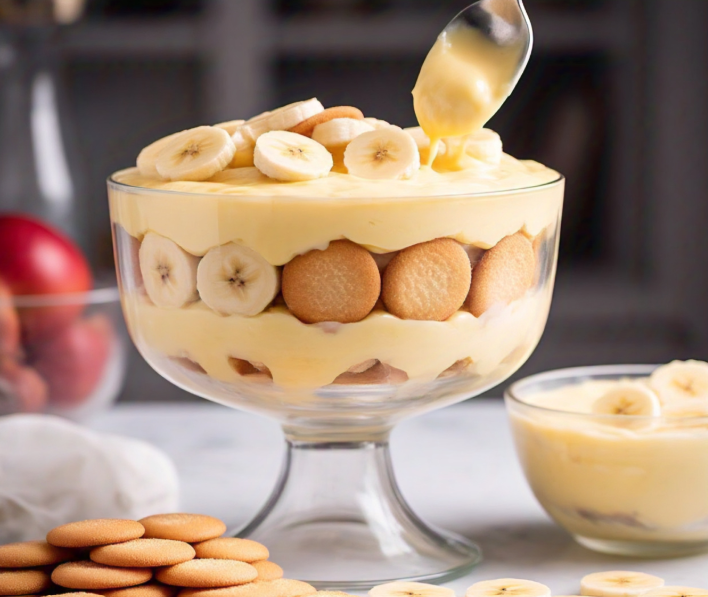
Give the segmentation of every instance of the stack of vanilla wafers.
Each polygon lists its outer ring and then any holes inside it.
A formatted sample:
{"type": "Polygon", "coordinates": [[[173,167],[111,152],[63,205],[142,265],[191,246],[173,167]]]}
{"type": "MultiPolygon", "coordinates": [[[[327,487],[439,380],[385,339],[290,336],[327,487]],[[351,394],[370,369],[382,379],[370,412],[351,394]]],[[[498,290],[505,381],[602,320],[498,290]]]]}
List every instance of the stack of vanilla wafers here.
{"type": "Polygon", "coordinates": [[[302,581],[283,579],[283,568],[268,560],[269,550],[262,544],[246,539],[222,537],[227,528],[222,521],[209,516],[192,514],[162,514],[148,517],[139,521],[116,519],[99,519],[76,522],[60,526],[49,532],[45,541],[33,541],[0,546],[0,596],[19,595],[46,595],[126,597],[297,597],[317,593],[315,588],[302,581]]]}

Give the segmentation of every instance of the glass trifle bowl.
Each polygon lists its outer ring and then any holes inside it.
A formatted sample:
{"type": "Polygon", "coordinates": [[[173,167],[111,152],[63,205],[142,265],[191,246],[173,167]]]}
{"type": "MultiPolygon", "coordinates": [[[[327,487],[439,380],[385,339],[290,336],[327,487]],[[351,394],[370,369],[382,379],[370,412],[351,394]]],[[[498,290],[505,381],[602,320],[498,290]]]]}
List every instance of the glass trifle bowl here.
{"type": "Polygon", "coordinates": [[[148,364],[170,381],[187,391],[222,404],[271,417],[282,425],[288,449],[280,481],[260,514],[236,534],[263,542],[288,575],[320,586],[360,588],[399,578],[441,582],[461,575],[480,560],[480,549],[464,538],[426,526],[408,507],[397,488],[391,468],[388,443],[391,430],[398,421],[469,398],[503,382],[524,363],[539,341],[548,315],[555,271],[564,181],[557,173],[538,164],[504,157],[492,176],[489,169],[441,174],[422,168],[415,180],[385,181],[356,180],[349,174],[331,173],[327,178],[299,183],[273,182],[252,167],[225,170],[206,182],[162,181],[141,175],[135,168],[117,172],[107,182],[124,314],[133,340],[148,364]],[[229,313],[221,298],[234,291],[242,314],[229,313]]]}

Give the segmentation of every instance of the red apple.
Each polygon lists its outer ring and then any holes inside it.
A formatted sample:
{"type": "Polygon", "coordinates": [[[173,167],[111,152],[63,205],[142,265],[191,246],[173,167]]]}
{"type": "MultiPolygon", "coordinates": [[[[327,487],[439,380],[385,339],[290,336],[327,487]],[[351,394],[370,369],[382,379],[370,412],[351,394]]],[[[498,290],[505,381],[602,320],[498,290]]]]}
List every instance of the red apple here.
{"type": "MultiPolygon", "coordinates": [[[[92,278],[88,263],[79,248],[63,234],[38,220],[24,215],[7,214],[0,216],[0,275],[14,295],[35,295],[79,293],[91,290],[92,278]]],[[[59,307],[27,307],[20,310],[20,318],[25,338],[34,339],[48,334],[72,322],[83,309],[83,304],[72,304],[59,307]]]]}
{"type": "Polygon", "coordinates": [[[97,314],[89,317],[75,320],[71,325],[40,341],[30,350],[30,362],[49,384],[49,399],[52,404],[63,407],[72,407],[81,404],[93,393],[103,378],[114,341],[114,332],[110,320],[103,315],[97,314]]]}
{"type": "Polygon", "coordinates": [[[0,362],[0,411],[4,414],[19,412],[34,413],[43,411],[47,403],[48,391],[47,384],[34,368],[21,365],[18,361],[7,359],[0,362]]]}
{"type": "Polygon", "coordinates": [[[12,296],[8,287],[0,279],[0,358],[8,356],[17,356],[20,351],[20,322],[18,314],[12,303],[12,296]]]}

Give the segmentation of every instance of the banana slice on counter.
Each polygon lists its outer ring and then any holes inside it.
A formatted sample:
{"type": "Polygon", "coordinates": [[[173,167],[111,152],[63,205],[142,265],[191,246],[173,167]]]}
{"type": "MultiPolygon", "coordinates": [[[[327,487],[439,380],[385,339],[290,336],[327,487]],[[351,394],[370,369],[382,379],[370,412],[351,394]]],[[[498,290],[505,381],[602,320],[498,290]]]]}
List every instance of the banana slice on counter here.
{"type": "Polygon", "coordinates": [[[209,249],[199,264],[196,278],[198,291],[203,302],[215,311],[224,315],[254,316],[264,310],[277,295],[280,285],[279,271],[251,248],[232,243],[209,249]]]}
{"type": "Polygon", "coordinates": [[[259,137],[269,131],[282,130],[287,130],[295,126],[305,120],[324,110],[323,106],[315,97],[307,100],[296,102],[257,116],[249,120],[243,125],[242,129],[244,137],[254,143],[258,140],[259,137]]]}
{"type": "Polygon", "coordinates": [[[465,138],[465,152],[470,156],[483,162],[495,165],[500,164],[503,153],[503,146],[501,138],[498,134],[490,129],[483,128],[465,138]]]}
{"type": "Polygon", "coordinates": [[[658,395],[661,402],[665,404],[674,400],[701,398],[708,398],[708,363],[695,360],[679,361],[677,360],[657,368],[651,375],[649,381],[650,385],[658,395]]]}
{"type": "Polygon", "coordinates": [[[380,584],[369,591],[369,597],[455,597],[455,593],[452,589],[424,583],[403,581],[380,584]]]}
{"type": "Polygon", "coordinates": [[[347,145],[344,155],[344,164],[350,174],[367,179],[408,179],[418,172],[420,165],[420,156],[416,143],[410,135],[399,128],[391,126],[387,128],[363,133],[358,136],[347,145]]]}
{"type": "Polygon", "coordinates": [[[157,140],[152,143],[141,150],[136,161],[136,165],[140,173],[145,176],[159,176],[156,166],[157,158],[162,149],[168,145],[172,139],[178,136],[181,132],[177,132],[157,140]]]}
{"type": "Polygon", "coordinates": [[[642,596],[653,597],[704,597],[708,596],[708,590],[704,589],[682,586],[663,586],[663,587],[652,589],[642,594],[642,596]]]}
{"type": "Polygon", "coordinates": [[[657,396],[652,390],[643,384],[635,382],[624,382],[617,385],[595,401],[592,406],[592,412],[596,414],[609,415],[642,416],[657,416],[661,414],[661,405],[657,396]]]}
{"type": "Polygon", "coordinates": [[[145,235],[139,248],[139,264],[146,292],[154,304],[159,307],[179,308],[198,299],[197,286],[197,269],[200,259],[188,253],[171,240],[151,232],[145,235]]]}
{"type": "Polygon", "coordinates": [[[217,172],[223,170],[232,160],[235,150],[235,146],[229,135],[224,129],[210,126],[200,126],[180,133],[174,137],[160,150],[155,163],[156,170],[162,178],[175,181],[201,181],[211,177],[217,172]]]}
{"type": "Polygon", "coordinates": [[[272,178],[283,181],[300,181],[311,180],[324,177],[330,172],[333,166],[333,158],[327,149],[319,143],[308,137],[287,131],[271,131],[260,136],[256,144],[254,154],[254,164],[262,173],[272,178]]]}
{"type": "Polygon", "coordinates": [[[337,147],[345,145],[349,143],[358,136],[363,133],[375,130],[375,128],[364,120],[352,118],[335,118],[326,122],[319,124],[314,128],[311,138],[326,147],[337,147]]]}
{"type": "Polygon", "coordinates": [[[475,583],[466,590],[465,597],[551,597],[551,591],[549,587],[540,583],[528,580],[511,578],[504,578],[475,583]]]}
{"type": "Polygon", "coordinates": [[[650,590],[664,586],[664,580],[659,577],[640,572],[622,571],[609,571],[590,574],[581,579],[581,595],[595,597],[632,597],[645,594],[650,590]]]}

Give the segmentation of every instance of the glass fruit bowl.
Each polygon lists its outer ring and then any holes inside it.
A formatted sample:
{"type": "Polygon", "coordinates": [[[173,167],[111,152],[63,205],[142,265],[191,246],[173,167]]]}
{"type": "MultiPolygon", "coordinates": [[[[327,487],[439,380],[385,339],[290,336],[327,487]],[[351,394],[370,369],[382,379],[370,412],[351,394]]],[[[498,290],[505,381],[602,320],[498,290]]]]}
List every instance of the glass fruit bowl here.
{"type": "MultiPolygon", "coordinates": [[[[557,410],[528,403],[534,398],[552,392],[557,398],[583,385],[632,380],[645,380],[657,367],[653,365],[616,365],[572,368],[546,372],[520,380],[506,391],[505,398],[518,455],[528,481],[537,499],[554,521],[567,530],[581,544],[596,551],[620,555],[648,557],[669,557],[708,550],[708,417],[705,410],[684,416],[605,415],[557,410]]],[[[592,398],[591,390],[579,390],[578,398],[592,398]]]]}
{"type": "Polygon", "coordinates": [[[0,289],[0,414],[29,413],[45,412],[79,420],[108,407],[117,397],[123,385],[127,361],[125,334],[120,308],[119,293],[117,287],[107,287],[79,293],[13,296],[0,289]]]}
{"type": "Polygon", "coordinates": [[[526,361],[540,339],[549,310],[556,264],[564,179],[513,190],[443,196],[334,198],[206,193],[204,183],[169,183],[171,188],[150,189],[121,183],[122,172],[107,181],[123,309],[132,338],[149,365],[174,384],[206,399],[274,418],[282,425],[288,446],[280,483],[259,515],[237,534],[264,542],[290,575],[321,587],[360,588],[399,578],[442,582],[463,574],[479,561],[480,550],[467,539],[428,527],[406,506],[393,478],[388,449],[389,434],[397,421],[474,396],[504,381],[526,361]]]}

